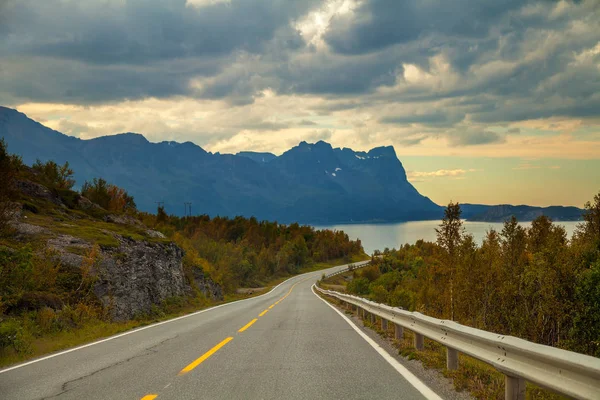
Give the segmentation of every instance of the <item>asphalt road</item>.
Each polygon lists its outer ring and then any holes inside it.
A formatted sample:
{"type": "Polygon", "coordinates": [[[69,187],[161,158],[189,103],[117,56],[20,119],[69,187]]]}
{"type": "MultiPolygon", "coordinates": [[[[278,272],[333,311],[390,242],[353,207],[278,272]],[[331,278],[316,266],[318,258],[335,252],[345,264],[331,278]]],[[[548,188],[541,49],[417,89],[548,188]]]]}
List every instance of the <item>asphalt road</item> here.
{"type": "MultiPolygon", "coordinates": [[[[336,311],[312,292],[311,287],[324,271],[296,276],[283,283],[266,295],[209,309],[192,315],[147,327],[100,342],[16,367],[0,370],[0,399],[34,399],[47,398],[70,399],[281,399],[421,399],[426,398],[382,356],[336,311]]],[[[337,267],[326,271],[330,273],[342,267],[337,267]]]]}

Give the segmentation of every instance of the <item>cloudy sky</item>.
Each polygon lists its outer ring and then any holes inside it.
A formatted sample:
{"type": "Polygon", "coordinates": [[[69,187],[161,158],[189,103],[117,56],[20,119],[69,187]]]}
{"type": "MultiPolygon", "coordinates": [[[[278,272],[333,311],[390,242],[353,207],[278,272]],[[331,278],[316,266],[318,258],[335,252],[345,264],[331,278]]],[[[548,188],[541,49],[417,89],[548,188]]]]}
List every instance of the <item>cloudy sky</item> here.
{"type": "Polygon", "coordinates": [[[600,190],[600,0],[563,1],[483,0],[0,0],[0,104],[12,107],[64,134],[85,138],[130,131],[144,134],[150,141],[191,141],[212,152],[269,151],[279,154],[301,141],[325,140],[336,146],[362,150],[392,144],[417,189],[440,204],[453,200],[462,202],[582,205],[600,190]]]}

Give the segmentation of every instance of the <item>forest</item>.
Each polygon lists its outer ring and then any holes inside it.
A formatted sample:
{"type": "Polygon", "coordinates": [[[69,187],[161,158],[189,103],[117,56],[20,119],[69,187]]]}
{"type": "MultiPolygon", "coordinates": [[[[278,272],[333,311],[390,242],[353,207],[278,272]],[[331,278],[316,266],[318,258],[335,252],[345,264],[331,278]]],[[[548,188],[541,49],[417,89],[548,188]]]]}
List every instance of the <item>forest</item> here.
{"type": "Polygon", "coordinates": [[[237,287],[261,287],[274,278],[298,274],[305,268],[332,262],[341,264],[360,259],[364,254],[360,240],[351,241],[343,231],[317,230],[310,226],[305,226],[295,223],[288,225],[267,221],[259,221],[255,218],[236,217],[232,219],[224,217],[211,218],[206,215],[187,217],[167,216],[163,209],[159,208],[157,214],[139,213],[139,218],[145,225],[153,227],[166,234],[185,250],[184,265],[201,265],[203,270],[224,288],[226,293],[233,293],[237,287]]]}
{"type": "Polygon", "coordinates": [[[585,205],[584,218],[572,238],[568,238],[563,227],[542,216],[533,221],[526,229],[513,217],[505,221],[502,231],[489,230],[482,244],[478,245],[464,229],[459,204],[450,203],[445,211],[445,216],[438,229],[436,243],[422,241],[395,249],[376,252],[371,266],[355,271],[354,279],[347,285],[348,292],[368,297],[372,300],[439,318],[453,320],[465,325],[501,334],[512,335],[531,341],[600,357],[600,193],[585,205]]]}

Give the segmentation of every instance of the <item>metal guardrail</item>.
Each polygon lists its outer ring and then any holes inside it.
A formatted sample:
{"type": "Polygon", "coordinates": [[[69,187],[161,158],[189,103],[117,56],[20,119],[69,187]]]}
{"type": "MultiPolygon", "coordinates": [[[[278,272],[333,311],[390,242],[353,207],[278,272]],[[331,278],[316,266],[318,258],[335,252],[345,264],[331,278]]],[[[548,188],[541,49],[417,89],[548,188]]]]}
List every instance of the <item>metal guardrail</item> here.
{"type": "MultiPolygon", "coordinates": [[[[334,297],[356,308],[357,314],[365,318],[365,313],[370,314],[373,323],[376,315],[381,318],[382,328],[387,329],[388,321],[395,324],[396,339],[402,338],[404,328],[415,333],[414,345],[419,350],[423,348],[423,338],[425,337],[447,346],[447,369],[458,369],[458,352],[466,354],[493,366],[505,375],[505,399],[525,399],[525,380],[564,395],[578,399],[600,399],[600,359],[577,353],[530,342],[516,337],[497,334],[465,326],[452,321],[433,318],[417,312],[411,312],[377,303],[352,295],[322,289],[315,285],[316,289],[323,294],[334,297]]],[[[348,272],[347,268],[326,277],[348,272]]]]}

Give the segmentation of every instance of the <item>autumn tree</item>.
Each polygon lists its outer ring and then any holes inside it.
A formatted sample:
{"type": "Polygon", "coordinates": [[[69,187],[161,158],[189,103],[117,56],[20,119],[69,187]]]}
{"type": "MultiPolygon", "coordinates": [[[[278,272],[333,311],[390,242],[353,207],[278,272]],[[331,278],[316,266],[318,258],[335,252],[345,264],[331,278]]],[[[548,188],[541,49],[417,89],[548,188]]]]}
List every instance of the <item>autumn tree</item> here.
{"type": "Polygon", "coordinates": [[[105,180],[101,178],[94,178],[92,182],[85,181],[82,187],[82,195],[108,211],[119,213],[137,209],[133,197],[128,194],[125,190],[115,185],[110,184],[105,180]]]}

